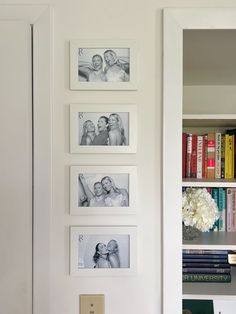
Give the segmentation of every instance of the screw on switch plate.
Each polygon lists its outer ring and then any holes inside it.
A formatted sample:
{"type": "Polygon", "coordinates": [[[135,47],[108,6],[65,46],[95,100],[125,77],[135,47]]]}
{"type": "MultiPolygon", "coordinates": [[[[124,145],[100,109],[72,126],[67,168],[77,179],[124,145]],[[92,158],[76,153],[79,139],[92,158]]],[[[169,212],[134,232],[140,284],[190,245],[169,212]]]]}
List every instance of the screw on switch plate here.
{"type": "Polygon", "coordinates": [[[87,295],[80,295],[80,314],[105,314],[104,307],[104,295],[98,294],[89,294],[91,295],[85,294],[87,295]]]}

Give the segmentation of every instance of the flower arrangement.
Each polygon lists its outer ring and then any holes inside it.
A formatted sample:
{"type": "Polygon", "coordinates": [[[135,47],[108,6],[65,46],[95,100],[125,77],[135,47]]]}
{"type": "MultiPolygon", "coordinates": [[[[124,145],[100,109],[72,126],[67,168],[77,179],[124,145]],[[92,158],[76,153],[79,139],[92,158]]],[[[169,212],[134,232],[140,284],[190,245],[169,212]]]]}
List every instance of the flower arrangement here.
{"type": "Polygon", "coordinates": [[[183,192],[182,199],[182,220],[185,226],[190,226],[194,227],[203,232],[209,231],[213,226],[215,222],[219,217],[219,213],[218,208],[216,203],[209,192],[208,192],[206,188],[188,188],[183,192]]]}

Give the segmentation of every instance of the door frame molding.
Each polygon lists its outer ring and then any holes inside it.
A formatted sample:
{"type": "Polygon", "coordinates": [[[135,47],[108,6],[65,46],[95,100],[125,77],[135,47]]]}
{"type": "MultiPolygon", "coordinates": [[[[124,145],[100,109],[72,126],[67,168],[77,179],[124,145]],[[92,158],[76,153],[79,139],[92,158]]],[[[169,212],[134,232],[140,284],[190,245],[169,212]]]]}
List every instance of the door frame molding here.
{"type": "Polygon", "coordinates": [[[182,133],[183,69],[183,31],[193,29],[236,29],[236,8],[165,8],[163,18],[163,81],[163,168],[162,172],[163,186],[163,194],[162,203],[163,207],[162,216],[163,235],[162,252],[162,266],[163,270],[162,281],[162,299],[163,313],[167,314],[178,313],[182,313],[182,215],[181,211],[182,205],[182,195],[181,191],[182,181],[182,149],[181,145],[182,133]],[[173,160],[173,149],[170,143],[179,143],[179,145],[175,145],[173,160]]]}
{"type": "Polygon", "coordinates": [[[53,85],[52,54],[52,28],[53,19],[52,12],[52,8],[47,5],[4,5],[0,4],[0,20],[22,20],[32,25],[33,31],[33,129],[33,193],[32,248],[33,269],[32,272],[32,309],[34,314],[50,314],[50,230],[52,199],[52,89],[53,85]]]}

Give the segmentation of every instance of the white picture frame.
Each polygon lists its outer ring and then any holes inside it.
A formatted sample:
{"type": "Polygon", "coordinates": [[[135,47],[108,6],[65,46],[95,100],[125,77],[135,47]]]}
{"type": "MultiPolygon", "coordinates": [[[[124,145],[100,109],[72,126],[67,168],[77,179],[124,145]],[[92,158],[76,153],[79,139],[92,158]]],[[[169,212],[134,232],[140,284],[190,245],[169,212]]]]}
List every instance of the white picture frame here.
{"type": "Polygon", "coordinates": [[[136,187],[137,177],[137,170],[135,166],[70,166],[70,215],[131,215],[136,213],[137,185],[136,187]]]}
{"type": "Polygon", "coordinates": [[[121,276],[134,275],[137,270],[137,226],[70,226],[70,276],[121,276]]]}
{"type": "Polygon", "coordinates": [[[70,104],[70,153],[104,153],[102,154],[110,153],[136,153],[137,149],[137,109],[136,105],[132,104],[70,104]],[[94,126],[94,130],[91,132],[92,138],[87,132],[86,124],[91,122],[94,126]],[[114,131],[111,130],[109,124],[109,117],[113,117],[115,121],[114,131]],[[113,139],[114,145],[109,145],[113,139]],[[114,134],[118,139],[114,138],[114,134]],[[88,143],[86,139],[86,138],[88,138],[88,143]],[[102,126],[100,123],[101,120],[102,126]]]}
{"type": "Polygon", "coordinates": [[[137,57],[137,43],[132,40],[99,40],[95,39],[91,40],[81,39],[70,40],[70,90],[137,90],[138,80],[137,57]]]}

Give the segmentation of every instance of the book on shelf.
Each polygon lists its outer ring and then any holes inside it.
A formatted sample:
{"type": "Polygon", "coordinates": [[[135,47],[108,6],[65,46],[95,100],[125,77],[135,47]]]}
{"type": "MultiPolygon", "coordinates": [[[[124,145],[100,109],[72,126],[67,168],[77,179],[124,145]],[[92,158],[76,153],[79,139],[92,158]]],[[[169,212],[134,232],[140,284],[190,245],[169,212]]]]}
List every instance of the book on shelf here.
{"type": "Polygon", "coordinates": [[[216,264],[221,263],[227,263],[228,261],[228,257],[224,258],[212,259],[214,258],[185,258],[187,257],[183,258],[183,263],[188,263],[192,262],[199,263],[212,263],[216,264]]]}
{"type": "Polygon", "coordinates": [[[216,179],[220,179],[221,177],[221,133],[217,133],[219,132],[215,133],[215,177],[216,179]]]}
{"type": "Polygon", "coordinates": [[[183,282],[223,282],[231,282],[231,274],[213,274],[203,273],[199,274],[190,273],[186,274],[183,274],[182,276],[183,282]]]}
{"type": "MultiPolygon", "coordinates": [[[[214,314],[214,311],[213,300],[199,300],[183,299],[182,304],[182,314],[214,314]]],[[[223,312],[221,313],[223,314],[223,312]]]]}
{"type": "Polygon", "coordinates": [[[218,220],[218,231],[226,231],[226,190],[223,188],[218,188],[218,207],[220,216],[218,220]]]}
{"type": "Polygon", "coordinates": [[[192,134],[188,134],[187,137],[187,153],[186,170],[186,177],[189,178],[191,177],[191,163],[192,147],[192,134]]]}
{"type": "Polygon", "coordinates": [[[204,152],[203,137],[202,135],[198,135],[197,138],[197,179],[202,179],[203,175],[204,159],[204,152]]]}
{"type": "Polygon", "coordinates": [[[221,137],[221,178],[224,179],[225,177],[225,134],[222,134],[221,137]]]}
{"type": "Polygon", "coordinates": [[[213,267],[184,267],[183,269],[183,273],[187,273],[198,274],[204,273],[215,274],[220,273],[229,274],[231,273],[231,269],[229,265],[227,268],[213,267]]]}
{"type": "Polygon", "coordinates": [[[225,137],[225,179],[233,179],[234,177],[234,135],[232,135],[226,134],[225,137]]]}
{"type": "Polygon", "coordinates": [[[186,176],[186,172],[187,156],[187,133],[182,133],[182,177],[185,178],[186,176]]]}
{"type": "Polygon", "coordinates": [[[228,256],[228,263],[231,265],[236,265],[236,251],[229,251],[228,256]]]}
{"type": "Polygon", "coordinates": [[[207,178],[210,179],[214,179],[215,177],[215,141],[215,133],[208,133],[207,136],[207,178]]]}
{"type": "Polygon", "coordinates": [[[211,254],[221,254],[225,255],[228,254],[228,250],[224,250],[212,249],[213,250],[209,249],[183,249],[182,252],[184,254],[195,254],[197,255],[208,254],[206,255],[211,254]]]}
{"type": "Polygon", "coordinates": [[[234,177],[236,177],[236,148],[235,150],[236,146],[236,129],[228,129],[230,130],[226,130],[226,134],[233,135],[234,135],[234,177]]]}
{"type": "Polygon", "coordinates": [[[192,134],[192,146],[191,163],[191,175],[190,173],[191,178],[196,178],[197,176],[197,136],[196,134],[192,134]]]}
{"type": "Polygon", "coordinates": [[[228,253],[224,254],[186,254],[184,253],[182,254],[183,260],[186,259],[192,259],[190,258],[197,259],[202,259],[200,260],[209,259],[221,259],[219,260],[223,259],[226,260],[228,256],[228,253]]]}
{"type": "Polygon", "coordinates": [[[200,268],[229,268],[229,266],[230,266],[228,262],[226,263],[206,263],[200,262],[202,263],[197,262],[193,262],[185,263],[186,262],[182,263],[183,268],[195,267],[200,268]]]}

